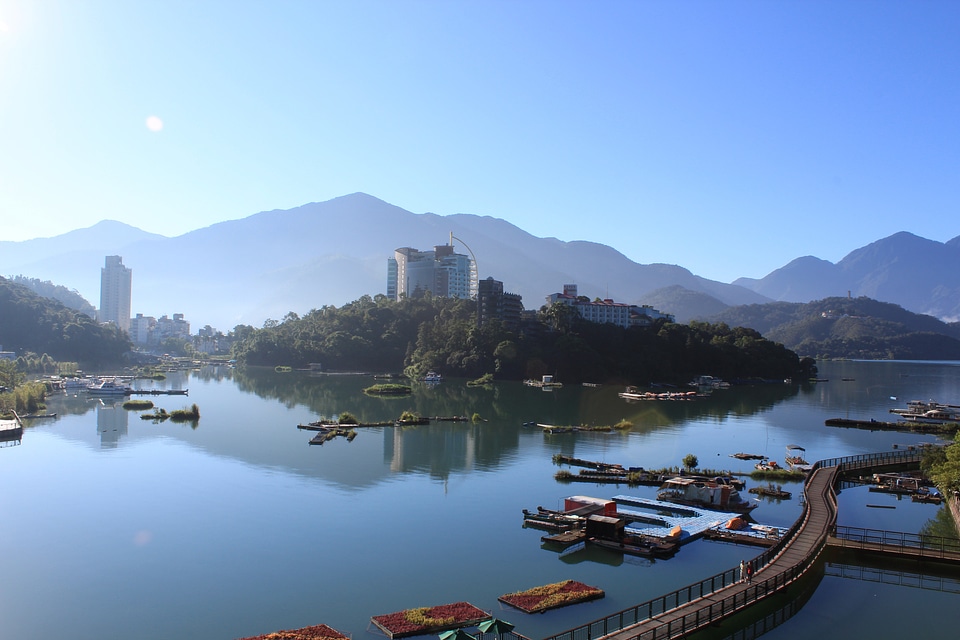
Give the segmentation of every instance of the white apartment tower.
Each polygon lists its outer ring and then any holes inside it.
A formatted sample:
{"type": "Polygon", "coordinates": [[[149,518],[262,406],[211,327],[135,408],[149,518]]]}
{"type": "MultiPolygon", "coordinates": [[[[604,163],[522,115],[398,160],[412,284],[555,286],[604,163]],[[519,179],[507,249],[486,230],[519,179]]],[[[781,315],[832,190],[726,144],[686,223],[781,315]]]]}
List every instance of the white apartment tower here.
{"type": "Polygon", "coordinates": [[[404,296],[413,298],[418,297],[429,291],[436,296],[467,299],[475,298],[477,294],[476,264],[470,256],[454,253],[453,245],[440,245],[434,247],[434,251],[421,251],[410,247],[398,248],[393,257],[388,259],[387,287],[387,297],[397,300],[404,296]]]}
{"type": "Polygon", "coordinates": [[[106,256],[105,265],[101,270],[101,280],[100,307],[98,315],[100,321],[113,323],[128,334],[130,329],[131,308],[132,270],[123,265],[121,256],[106,256]]]}

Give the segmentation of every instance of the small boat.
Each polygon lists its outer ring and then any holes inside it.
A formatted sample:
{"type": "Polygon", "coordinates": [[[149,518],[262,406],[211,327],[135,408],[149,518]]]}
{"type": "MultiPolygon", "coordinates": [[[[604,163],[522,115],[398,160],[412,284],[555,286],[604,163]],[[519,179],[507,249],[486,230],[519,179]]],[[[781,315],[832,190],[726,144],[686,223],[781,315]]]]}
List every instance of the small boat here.
{"type": "Polygon", "coordinates": [[[786,454],[785,461],[790,468],[805,467],[809,466],[809,464],[802,456],[799,452],[805,452],[804,448],[798,445],[792,444],[786,446],[786,454]]]}
{"type": "Polygon", "coordinates": [[[763,455],[739,452],[734,454],[730,454],[730,458],[731,457],[742,460],[763,460],[767,457],[763,455]]]}
{"type": "Polygon", "coordinates": [[[442,381],[442,375],[434,371],[430,371],[424,376],[423,381],[429,383],[438,383],[442,381]]]}
{"type": "Polygon", "coordinates": [[[911,494],[911,500],[915,502],[936,504],[940,505],[944,497],[936,489],[922,488],[916,492],[911,494]]]}

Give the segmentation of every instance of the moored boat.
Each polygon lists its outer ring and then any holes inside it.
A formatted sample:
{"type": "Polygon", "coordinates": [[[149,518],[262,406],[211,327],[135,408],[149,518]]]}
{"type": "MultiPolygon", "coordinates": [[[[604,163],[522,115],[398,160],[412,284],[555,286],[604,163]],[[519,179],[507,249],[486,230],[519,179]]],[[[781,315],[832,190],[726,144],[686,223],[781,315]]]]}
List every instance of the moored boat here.
{"type": "Polygon", "coordinates": [[[87,388],[87,393],[92,395],[111,396],[123,396],[128,395],[132,392],[132,388],[113,379],[107,379],[91,385],[87,388]]]}
{"type": "Polygon", "coordinates": [[[713,509],[726,509],[743,513],[749,512],[758,507],[757,503],[743,500],[740,494],[733,486],[712,481],[685,477],[675,477],[664,482],[657,494],[658,500],[713,509]]]}

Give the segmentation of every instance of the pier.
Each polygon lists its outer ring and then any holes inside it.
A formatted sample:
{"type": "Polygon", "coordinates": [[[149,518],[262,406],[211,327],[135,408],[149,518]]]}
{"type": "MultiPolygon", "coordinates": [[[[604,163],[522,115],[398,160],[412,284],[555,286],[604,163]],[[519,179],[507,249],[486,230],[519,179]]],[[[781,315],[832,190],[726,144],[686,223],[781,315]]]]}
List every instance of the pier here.
{"type": "Polygon", "coordinates": [[[128,393],[128,395],[181,395],[185,396],[188,395],[188,389],[131,389],[128,393]]]}
{"type": "Polygon", "coordinates": [[[806,575],[828,546],[854,546],[864,551],[893,553],[918,558],[960,563],[960,550],[947,545],[940,550],[934,545],[917,544],[906,533],[897,538],[901,543],[892,545],[888,536],[867,535],[848,528],[838,528],[835,486],[841,474],[908,467],[919,463],[922,454],[918,451],[900,451],[823,460],[815,463],[804,487],[804,511],[798,520],[775,545],[749,562],[755,572],[750,582],[743,582],[736,567],[641,604],[545,639],[548,640],[656,640],[683,637],[705,627],[713,625],[785,589],[806,575]]]}

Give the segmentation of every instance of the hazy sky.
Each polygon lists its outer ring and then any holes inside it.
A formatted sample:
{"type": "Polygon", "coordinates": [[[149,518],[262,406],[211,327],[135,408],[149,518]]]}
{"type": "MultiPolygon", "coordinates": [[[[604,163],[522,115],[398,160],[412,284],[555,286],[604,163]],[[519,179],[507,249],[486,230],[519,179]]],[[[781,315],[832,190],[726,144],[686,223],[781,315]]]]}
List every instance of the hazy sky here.
{"type": "Polygon", "coordinates": [[[220,221],[362,191],[417,213],[467,213],[502,218],[535,235],[607,243],[637,262],[678,264],[708,278],[760,277],[802,254],[836,261],[857,247],[902,230],[943,242],[960,234],[960,1],[603,2],[478,1],[0,0],[0,241],[50,236],[112,218],[170,237],[220,221]]]}

